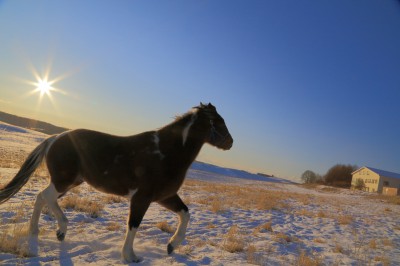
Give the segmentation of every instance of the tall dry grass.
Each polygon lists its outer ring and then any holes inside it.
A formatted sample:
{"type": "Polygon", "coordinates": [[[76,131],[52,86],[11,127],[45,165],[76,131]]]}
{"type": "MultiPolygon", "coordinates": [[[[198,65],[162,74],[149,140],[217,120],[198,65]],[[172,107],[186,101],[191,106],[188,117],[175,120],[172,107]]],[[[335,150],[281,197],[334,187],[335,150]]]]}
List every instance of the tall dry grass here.
{"type": "Polygon", "coordinates": [[[208,196],[205,198],[198,199],[190,198],[191,202],[209,206],[210,210],[217,213],[226,211],[230,208],[238,208],[246,210],[276,210],[283,209],[288,207],[287,200],[291,199],[295,199],[305,204],[310,204],[310,196],[302,194],[294,193],[289,194],[278,191],[267,190],[255,187],[245,187],[234,184],[221,184],[187,179],[184,184],[183,189],[190,192],[191,191],[195,192],[202,191],[207,192],[208,196]]]}
{"type": "Polygon", "coordinates": [[[88,214],[93,218],[101,217],[101,213],[104,208],[104,206],[103,202],[100,202],[95,200],[91,200],[84,198],[77,197],[73,195],[69,195],[61,199],[60,205],[62,208],[69,209],[73,209],[77,211],[84,212],[88,214]]]}

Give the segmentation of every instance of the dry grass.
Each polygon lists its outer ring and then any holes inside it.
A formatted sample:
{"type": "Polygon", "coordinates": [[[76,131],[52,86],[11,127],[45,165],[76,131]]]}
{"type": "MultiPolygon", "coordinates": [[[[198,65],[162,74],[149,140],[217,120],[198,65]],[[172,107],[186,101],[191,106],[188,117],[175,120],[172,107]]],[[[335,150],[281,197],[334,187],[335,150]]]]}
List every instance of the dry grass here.
{"type": "Polygon", "coordinates": [[[20,257],[28,257],[27,251],[23,248],[21,244],[23,239],[27,237],[28,233],[27,229],[21,224],[14,224],[11,229],[11,235],[10,233],[9,235],[7,230],[2,230],[1,234],[0,235],[0,252],[14,254],[20,257]]]}
{"type": "Polygon", "coordinates": [[[272,222],[269,222],[262,224],[256,227],[253,232],[253,235],[256,235],[261,232],[261,233],[266,232],[273,232],[272,226],[272,222]]]}
{"type": "Polygon", "coordinates": [[[315,238],[313,241],[313,242],[321,244],[325,244],[326,242],[326,240],[321,238],[315,238]]]}
{"type": "Polygon", "coordinates": [[[102,211],[104,207],[104,205],[94,200],[90,200],[83,198],[79,198],[75,196],[66,196],[61,200],[60,205],[62,208],[69,209],[73,209],[77,211],[84,212],[88,214],[93,218],[101,217],[100,216],[102,211]]]}
{"type": "MultiPolygon", "coordinates": [[[[266,265],[266,258],[261,254],[257,253],[257,249],[254,245],[250,245],[247,247],[246,254],[247,261],[249,264],[258,265],[266,265]]],[[[262,253],[264,253],[263,251],[262,253]]]]}
{"type": "Polygon", "coordinates": [[[226,235],[222,248],[226,251],[233,253],[243,252],[245,247],[245,243],[243,237],[240,233],[239,231],[239,227],[237,225],[233,225],[229,230],[226,235]]]}
{"type": "Polygon", "coordinates": [[[126,201],[128,201],[122,197],[114,195],[109,194],[105,196],[104,197],[103,201],[107,204],[120,203],[126,201]]]}
{"type": "Polygon", "coordinates": [[[377,249],[377,243],[375,239],[372,239],[369,243],[369,247],[372,249],[377,249]]]}
{"type": "Polygon", "coordinates": [[[117,231],[121,229],[121,227],[120,223],[114,222],[109,222],[106,227],[107,230],[112,231],[117,231]]]}
{"type": "Polygon", "coordinates": [[[333,250],[334,253],[339,253],[343,254],[344,252],[344,250],[343,245],[342,247],[339,243],[335,243],[335,246],[333,250]]]}
{"type": "Polygon", "coordinates": [[[295,193],[285,194],[278,191],[268,191],[264,189],[253,187],[243,187],[233,184],[224,184],[212,183],[187,179],[185,182],[183,189],[186,190],[199,192],[199,190],[207,192],[210,195],[206,198],[200,199],[191,199],[192,202],[210,206],[212,211],[218,213],[227,211],[230,207],[234,208],[238,208],[246,210],[273,210],[282,209],[289,206],[284,202],[291,198],[295,198],[301,202],[308,204],[309,202],[309,196],[295,193]]]}
{"type": "Polygon", "coordinates": [[[317,217],[322,218],[327,218],[328,216],[328,214],[326,212],[322,211],[318,211],[317,216],[317,217]]]}
{"type": "Polygon", "coordinates": [[[170,226],[167,222],[168,221],[161,221],[163,222],[158,222],[156,225],[156,227],[160,229],[161,231],[166,232],[171,234],[175,232],[174,228],[170,226]]]}
{"type": "Polygon", "coordinates": [[[323,259],[317,256],[310,256],[305,253],[307,252],[301,251],[300,254],[295,263],[295,265],[300,266],[316,266],[323,265],[323,259]]]}
{"type": "Polygon", "coordinates": [[[339,224],[342,225],[346,225],[351,224],[354,220],[352,216],[348,215],[340,215],[337,219],[339,224]]]}
{"type": "Polygon", "coordinates": [[[213,197],[210,203],[210,207],[212,212],[217,213],[222,213],[226,211],[226,208],[223,202],[221,197],[213,197]]]}
{"type": "Polygon", "coordinates": [[[279,232],[281,233],[276,233],[274,236],[275,241],[280,242],[278,243],[286,244],[292,242],[294,242],[296,239],[292,237],[285,234],[286,233],[279,232]]]}
{"type": "Polygon", "coordinates": [[[387,266],[391,265],[390,259],[386,258],[388,257],[382,256],[378,256],[373,259],[375,260],[373,261],[378,262],[382,264],[380,265],[387,266]]]}
{"type": "Polygon", "coordinates": [[[386,247],[393,247],[394,245],[392,240],[388,238],[384,238],[383,240],[382,238],[382,245],[386,247]]]}
{"type": "Polygon", "coordinates": [[[20,206],[15,206],[16,212],[14,216],[11,221],[12,225],[7,227],[3,227],[0,232],[0,252],[14,254],[20,257],[27,257],[28,255],[26,249],[23,248],[22,245],[24,238],[28,236],[28,231],[23,222],[26,217],[25,205],[23,202],[20,206]]]}
{"type": "Polygon", "coordinates": [[[369,198],[378,200],[383,201],[387,203],[396,205],[400,205],[400,196],[391,196],[379,194],[375,194],[375,195],[368,196],[369,198]]]}

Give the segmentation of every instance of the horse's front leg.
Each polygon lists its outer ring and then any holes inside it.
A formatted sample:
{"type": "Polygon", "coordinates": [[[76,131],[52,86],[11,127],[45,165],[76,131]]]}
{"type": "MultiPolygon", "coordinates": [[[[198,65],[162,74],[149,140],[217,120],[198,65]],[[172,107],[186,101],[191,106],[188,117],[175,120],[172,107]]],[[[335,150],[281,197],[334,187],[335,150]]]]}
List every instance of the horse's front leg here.
{"type": "Polygon", "coordinates": [[[127,229],[125,241],[122,250],[122,259],[129,263],[134,261],[135,263],[139,262],[143,259],[136,256],[133,249],[133,244],[136,233],[139,226],[151,202],[145,196],[141,195],[139,191],[135,191],[137,192],[132,196],[130,206],[130,213],[129,215],[127,229]]]}
{"type": "Polygon", "coordinates": [[[168,254],[171,254],[182,242],[184,240],[186,231],[190,216],[188,208],[182,201],[178,195],[175,195],[167,199],[159,202],[157,202],[166,208],[174,212],[178,215],[179,219],[179,224],[175,233],[171,238],[167,247],[168,254]]]}

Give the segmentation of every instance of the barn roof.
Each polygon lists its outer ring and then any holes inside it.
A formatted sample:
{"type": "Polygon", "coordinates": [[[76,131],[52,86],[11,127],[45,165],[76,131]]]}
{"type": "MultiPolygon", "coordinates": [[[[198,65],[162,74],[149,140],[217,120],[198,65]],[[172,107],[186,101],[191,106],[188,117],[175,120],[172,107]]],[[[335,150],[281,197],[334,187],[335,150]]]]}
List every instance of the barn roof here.
{"type": "Polygon", "coordinates": [[[352,173],[353,174],[357,172],[362,169],[366,168],[376,173],[381,176],[395,178],[399,178],[400,180],[400,174],[398,173],[391,172],[379,169],[366,166],[359,169],[352,173]]]}

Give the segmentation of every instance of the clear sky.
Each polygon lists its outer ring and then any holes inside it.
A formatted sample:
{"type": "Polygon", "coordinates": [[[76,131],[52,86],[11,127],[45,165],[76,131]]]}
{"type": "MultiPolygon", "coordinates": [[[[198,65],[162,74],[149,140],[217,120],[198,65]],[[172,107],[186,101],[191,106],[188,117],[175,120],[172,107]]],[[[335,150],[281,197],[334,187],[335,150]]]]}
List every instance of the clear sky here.
{"type": "Polygon", "coordinates": [[[4,1],[0,1],[0,110],[39,119],[70,128],[89,128],[122,135],[129,135],[157,128],[171,122],[174,116],[185,112],[201,102],[212,102],[224,118],[235,140],[233,150],[225,152],[209,147],[204,147],[198,159],[220,165],[297,179],[307,169],[323,174],[336,163],[364,165],[400,173],[400,1],[391,0],[281,1],[210,1],[4,1]],[[54,89],[49,96],[32,93],[37,77],[45,78],[46,74],[54,89]]]}

